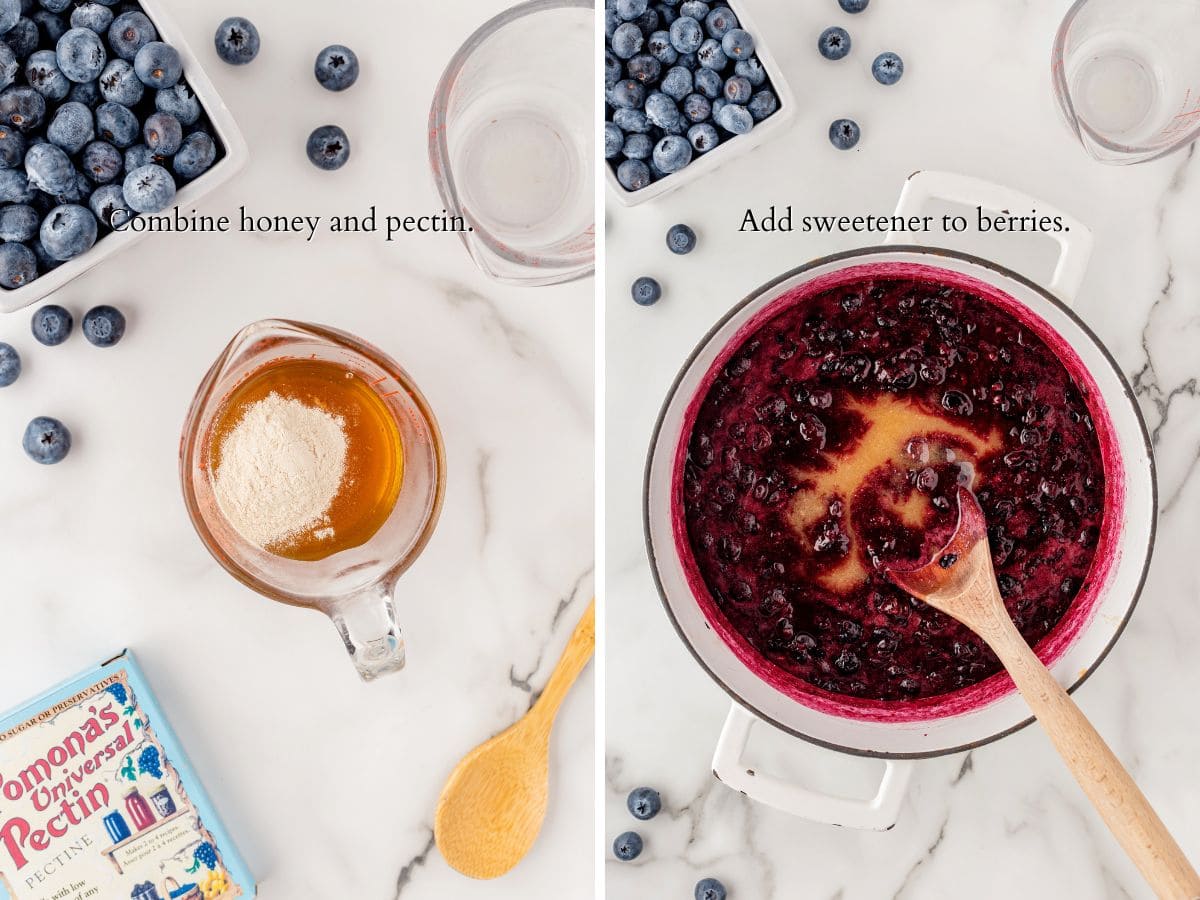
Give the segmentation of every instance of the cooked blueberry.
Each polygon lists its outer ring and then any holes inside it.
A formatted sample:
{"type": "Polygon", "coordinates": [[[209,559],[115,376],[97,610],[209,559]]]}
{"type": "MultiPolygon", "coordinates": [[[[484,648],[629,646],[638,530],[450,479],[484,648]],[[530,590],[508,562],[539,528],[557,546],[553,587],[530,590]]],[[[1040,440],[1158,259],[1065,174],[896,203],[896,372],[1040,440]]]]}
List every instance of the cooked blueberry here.
{"type": "Polygon", "coordinates": [[[638,54],[642,49],[645,39],[641,29],[635,24],[631,22],[625,22],[617,27],[611,39],[611,50],[618,58],[627,60],[638,54]]]}
{"type": "Polygon", "coordinates": [[[714,878],[709,877],[703,879],[696,884],[694,891],[694,896],[695,900],[726,900],[727,894],[725,886],[718,880],[714,878]]]}
{"type": "Polygon", "coordinates": [[[830,60],[839,60],[843,58],[851,51],[851,39],[849,33],[843,28],[834,26],[825,29],[819,36],[817,44],[821,55],[830,60]]]}
{"type": "Polygon", "coordinates": [[[706,29],[711,36],[717,39],[721,38],[731,30],[737,27],[739,23],[733,11],[725,6],[719,6],[712,9],[705,20],[706,29]]]}
{"type": "Polygon", "coordinates": [[[125,332],[126,322],[124,315],[114,307],[107,305],[101,305],[91,309],[85,314],[82,324],[82,331],[86,339],[95,346],[105,348],[113,346],[120,341],[125,332]]]}
{"type": "Polygon", "coordinates": [[[115,18],[108,31],[108,46],[116,56],[132,62],[142,47],[157,39],[157,31],[147,16],[139,11],[134,10],[121,13],[115,18]]]}
{"type": "Polygon", "coordinates": [[[671,24],[669,32],[672,45],[680,54],[687,54],[696,52],[704,41],[705,37],[703,29],[697,20],[686,15],[682,15],[671,24]]]}
{"type": "Polygon", "coordinates": [[[9,344],[0,342],[0,387],[6,387],[12,385],[19,377],[21,373],[21,360],[17,351],[9,344]]]}
{"type": "Polygon", "coordinates": [[[39,416],[29,423],[24,434],[22,445],[25,452],[34,462],[45,465],[57,464],[66,457],[71,447],[71,436],[69,431],[59,420],[49,417],[39,416]]]}
{"type": "Polygon", "coordinates": [[[714,38],[708,38],[697,51],[697,59],[701,68],[708,69],[719,72],[723,71],[728,63],[728,58],[719,42],[714,38]]]}
{"type": "Polygon", "coordinates": [[[839,4],[844,12],[851,14],[857,14],[863,12],[869,4],[870,0],[839,0],[839,4]]]}
{"type": "Polygon", "coordinates": [[[110,8],[98,2],[83,2],[73,10],[69,20],[72,28],[86,28],[100,35],[106,34],[114,18],[114,14],[110,8]]]}
{"type": "Polygon", "coordinates": [[[848,119],[839,119],[831,123],[829,130],[829,138],[832,144],[839,149],[846,150],[852,149],[859,141],[861,136],[860,128],[854,120],[848,119]]]}
{"type": "Polygon", "coordinates": [[[31,330],[33,335],[38,342],[46,346],[56,346],[61,344],[69,337],[73,327],[73,318],[68,310],[58,305],[48,305],[42,307],[35,312],[31,320],[31,330]]]}
{"type": "Polygon", "coordinates": [[[641,306],[651,306],[658,302],[662,295],[662,288],[658,281],[652,277],[642,276],[634,281],[631,288],[631,295],[635,303],[641,306]]]}
{"type": "Polygon", "coordinates": [[[128,173],[123,184],[123,192],[125,201],[132,210],[139,213],[152,213],[159,212],[170,206],[174,199],[176,191],[176,185],[170,174],[161,165],[149,164],[136,169],[128,173]]]}
{"type": "Polygon", "coordinates": [[[971,399],[965,394],[956,390],[952,390],[944,392],[941,402],[942,407],[947,411],[953,414],[966,417],[972,415],[974,409],[974,405],[971,399]]]}
{"type": "Polygon", "coordinates": [[[720,139],[717,130],[711,125],[706,122],[693,126],[689,129],[687,135],[689,142],[697,153],[702,154],[707,152],[719,144],[720,139]]]}
{"type": "Polygon", "coordinates": [[[105,102],[97,108],[95,114],[97,136],[123,149],[133,144],[139,136],[140,126],[136,115],[127,107],[117,103],[105,102]]]}
{"type": "Polygon", "coordinates": [[[749,58],[753,54],[755,44],[752,35],[743,29],[735,28],[725,34],[721,41],[722,48],[726,56],[730,59],[736,60],[749,58]]]}
{"type": "Polygon", "coordinates": [[[98,82],[100,93],[104,100],[117,103],[127,107],[133,107],[143,98],[145,86],[135,73],[132,64],[122,59],[114,59],[109,61],[99,77],[98,82]]]}
{"type": "Polygon", "coordinates": [[[330,45],[319,52],[314,65],[314,73],[318,82],[328,90],[338,92],[346,90],[355,84],[360,74],[360,66],[358,58],[354,52],[343,45],[330,45]]]}
{"type": "Polygon", "coordinates": [[[631,861],[637,858],[642,852],[644,845],[643,839],[635,832],[625,832],[616,838],[613,845],[613,852],[617,859],[624,861],[631,861]]]}
{"type": "Polygon", "coordinates": [[[138,50],[134,60],[134,69],[137,76],[146,86],[155,89],[162,89],[174,86],[182,76],[183,68],[182,60],[177,50],[168,44],[158,41],[152,41],[138,50]]]}
{"type": "Polygon", "coordinates": [[[627,799],[627,807],[629,811],[635,818],[644,821],[654,818],[661,811],[662,805],[660,793],[648,787],[639,787],[630,793],[627,799]]]}
{"type": "Polygon", "coordinates": [[[219,25],[214,37],[214,43],[217,54],[225,62],[232,65],[243,65],[253,61],[259,52],[261,44],[259,32],[253,23],[242,17],[231,17],[226,19],[219,25]]]}
{"type": "Polygon", "coordinates": [[[93,112],[81,102],[68,102],[59,107],[47,130],[46,136],[50,142],[70,155],[78,154],[95,136],[93,112]]]}
{"type": "Polygon", "coordinates": [[[25,244],[17,242],[7,242],[0,245],[0,287],[7,289],[16,289],[38,278],[38,265],[36,255],[25,244]]]}
{"type": "Polygon", "coordinates": [[[696,247],[697,237],[693,229],[685,224],[675,224],[668,230],[666,241],[669,249],[673,254],[684,255],[689,253],[696,247]]]}
{"type": "Polygon", "coordinates": [[[147,117],[143,130],[143,136],[145,143],[152,152],[166,156],[173,156],[182,144],[183,136],[182,124],[173,116],[167,113],[157,112],[147,117]]]}
{"type": "Polygon", "coordinates": [[[726,102],[718,111],[714,108],[716,112],[715,119],[722,128],[734,134],[745,134],[751,131],[754,125],[753,117],[747,108],[743,106],[726,102]]]}
{"type": "Polygon", "coordinates": [[[877,56],[872,65],[872,74],[878,82],[884,85],[893,85],[899,81],[904,71],[904,65],[902,60],[895,52],[885,52],[877,56]]]}
{"type": "Polygon", "coordinates": [[[681,170],[691,162],[692,156],[691,146],[688,140],[680,135],[666,134],[656,145],[653,152],[653,161],[657,168],[664,173],[668,174],[681,170]]]}

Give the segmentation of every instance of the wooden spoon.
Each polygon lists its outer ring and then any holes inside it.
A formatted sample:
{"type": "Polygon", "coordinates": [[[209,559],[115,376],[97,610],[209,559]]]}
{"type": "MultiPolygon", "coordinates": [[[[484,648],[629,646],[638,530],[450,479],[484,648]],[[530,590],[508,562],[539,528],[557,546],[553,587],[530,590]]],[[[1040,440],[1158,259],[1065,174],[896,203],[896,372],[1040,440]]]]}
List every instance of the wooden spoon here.
{"type": "Polygon", "coordinates": [[[529,852],[540,831],[547,808],[549,773],[549,741],[552,727],[563,698],[595,651],[595,603],[593,599],[580,620],[542,694],[531,710],[517,723],[472,751],[455,768],[442,791],[435,817],[435,839],[443,858],[456,870],[473,878],[490,879],[505,874],[529,852]]]}
{"type": "Polygon", "coordinates": [[[997,585],[988,544],[984,515],[975,497],[968,489],[958,488],[959,521],[953,536],[929,563],[912,570],[884,569],[886,576],[900,588],[963,623],[983,639],[997,655],[1074,776],[1115,837],[1161,899],[1192,900],[1200,897],[1200,877],[1130,776],[1075,703],[1031,650],[1007,613],[997,585]]]}

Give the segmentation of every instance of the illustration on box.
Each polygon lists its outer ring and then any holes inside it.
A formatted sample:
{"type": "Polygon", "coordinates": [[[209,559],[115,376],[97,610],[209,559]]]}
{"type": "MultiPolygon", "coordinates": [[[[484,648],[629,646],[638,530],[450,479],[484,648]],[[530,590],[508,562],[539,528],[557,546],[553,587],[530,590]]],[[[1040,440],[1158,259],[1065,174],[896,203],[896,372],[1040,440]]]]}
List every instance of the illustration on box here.
{"type": "Polygon", "coordinates": [[[0,735],[0,883],[14,900],[72,900],[91,897],[127,897],[136,900],[212,900],[241,897],[244,893],[227,872],[216,840],[189,799],[181,777],[161,747],[150,719],[121,671],[0,735]]]}

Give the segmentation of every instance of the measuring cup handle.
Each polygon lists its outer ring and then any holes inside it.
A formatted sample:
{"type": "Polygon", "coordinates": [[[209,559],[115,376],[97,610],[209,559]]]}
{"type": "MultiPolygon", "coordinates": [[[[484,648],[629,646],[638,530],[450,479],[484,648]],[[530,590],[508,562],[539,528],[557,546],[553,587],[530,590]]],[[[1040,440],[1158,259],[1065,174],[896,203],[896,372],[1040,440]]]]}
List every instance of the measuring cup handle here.
{"type": "Polygon", "coordinates": [[[914,763],[907,760],[886,760],[884,773],[874,798],[856,799],[831,795],[746,767],[743,758],[754,725],[762,721],[737,703],[733,703],[718,741],[713,760],[714,775],[723,783],[754,801],[810,821],[860,829],[882,831],[891,829],[896,823],[902,802],[906,794],[914,763]]]}
{"type": "Polygon", "coordinates": [[[377,584],[332,603],[329,613],[360,676],[365,681],[372,681],[379,676],[401,670],[405,664],[405,648],[396,619],[391,584],[377,584]]]}
{"type": "MultiPolygon", "coordinates": [[[[904,217],[917,215],[935,199],[996,212],[1012,211],[1020,213],[1037,209],[1041,215],[1061,218],[1063,231],[1045,233],[1059,244],[1059,255],[1053,275],[1047,288],[1064,302],[1071,303],[1078,294],[1092,253],[1093,241],[1091,230],[1076,219],[1019,191],[970,176],[938,171],[916,171],[906,180],[897,205],[896,214],[904,217]]],[[[884,244],[899,243],[901,236],[892,231],[885,239],[884,244]]]]}

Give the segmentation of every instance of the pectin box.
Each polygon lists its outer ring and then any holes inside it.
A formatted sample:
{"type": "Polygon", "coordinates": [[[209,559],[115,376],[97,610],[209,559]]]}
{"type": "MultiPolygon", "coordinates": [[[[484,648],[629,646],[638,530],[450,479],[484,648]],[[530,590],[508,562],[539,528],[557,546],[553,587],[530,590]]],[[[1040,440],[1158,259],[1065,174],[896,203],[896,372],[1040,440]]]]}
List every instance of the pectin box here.
{"type": "Polygon", "coordinates": [[[0,718],[0,900],[226,900],[255,897],[256,887],[164,716],[132,654],[127,651],[0,718]]]}

